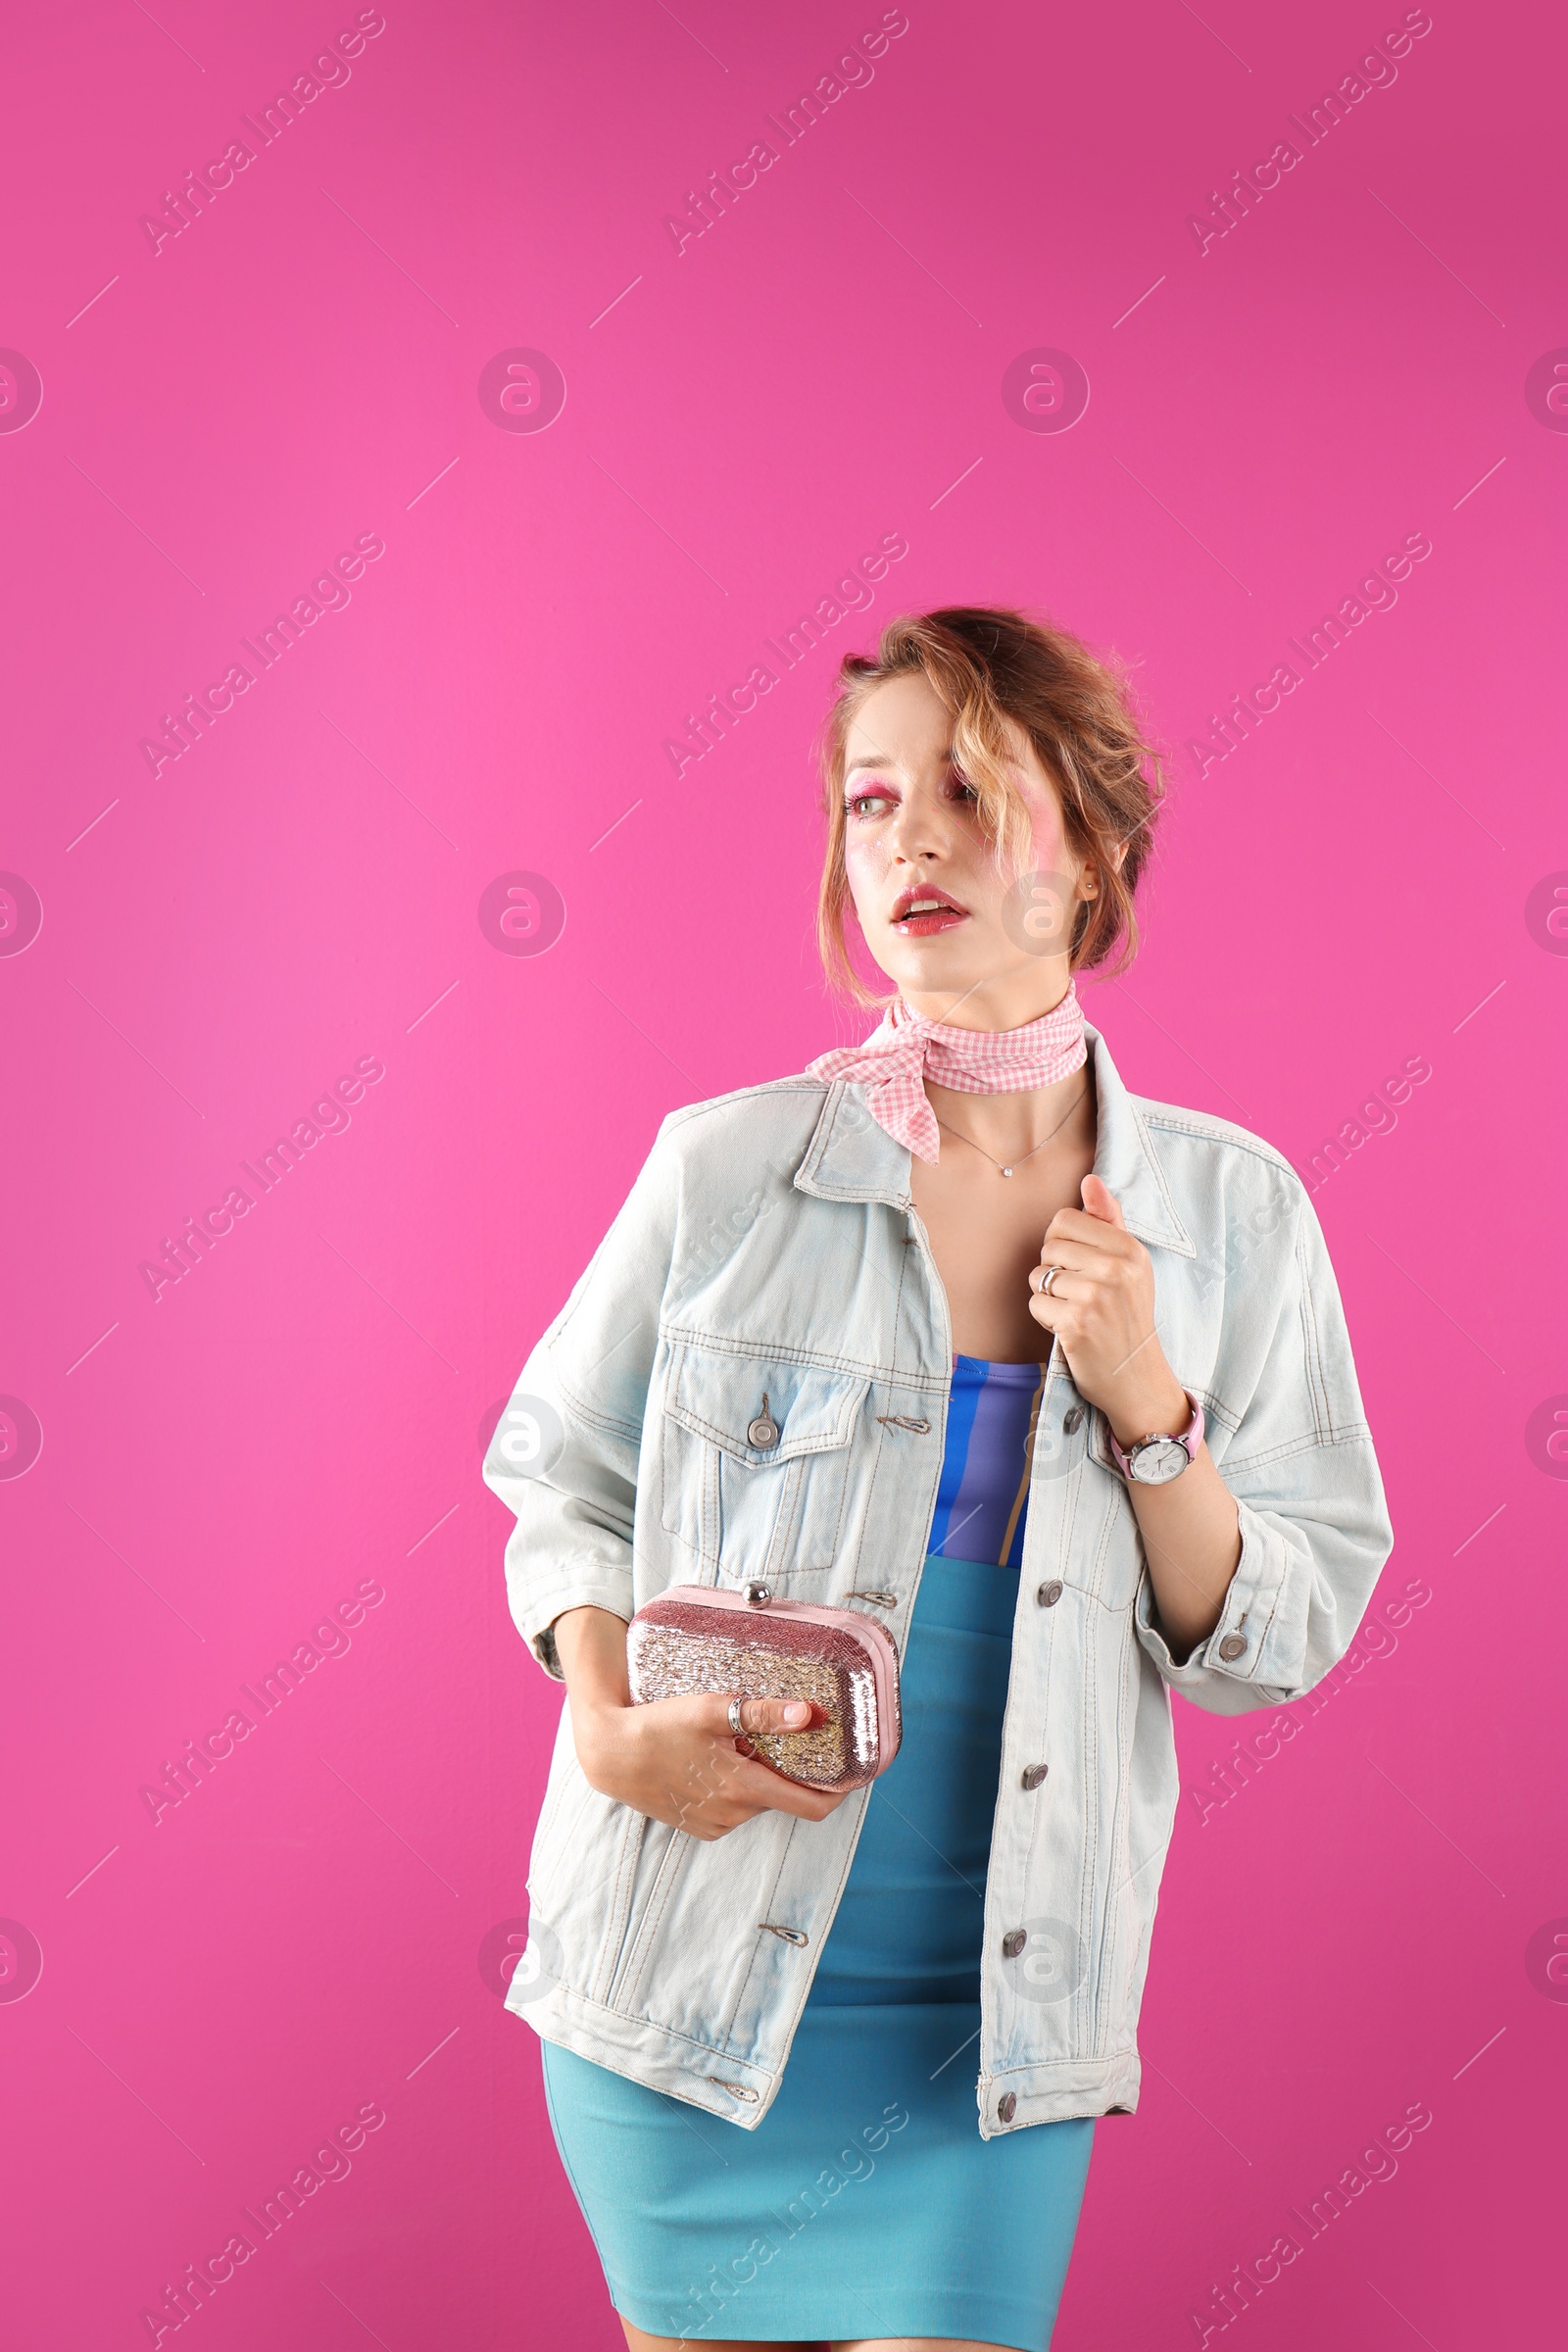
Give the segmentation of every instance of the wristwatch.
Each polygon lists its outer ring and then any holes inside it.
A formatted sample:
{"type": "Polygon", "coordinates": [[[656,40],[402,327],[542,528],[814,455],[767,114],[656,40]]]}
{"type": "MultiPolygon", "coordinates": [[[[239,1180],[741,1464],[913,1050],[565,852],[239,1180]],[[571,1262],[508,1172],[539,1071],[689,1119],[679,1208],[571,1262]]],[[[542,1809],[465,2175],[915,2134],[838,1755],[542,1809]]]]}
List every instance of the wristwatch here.
{"type": "Polygon", "coordinates": [[[1204,1418],[1201,1406],[1189,1391],[1184,1393],[1193,1411],[1189,1428],[1180,1436],[1162,1432],[1143,1437],[1124,1451],[1107,1425],[1106,1434],[1112,1455],[1124,1477],[1136,1483],[1158,1485],[1170,1482],[1188,1468],[1203,1440],[1204,1418]]]}

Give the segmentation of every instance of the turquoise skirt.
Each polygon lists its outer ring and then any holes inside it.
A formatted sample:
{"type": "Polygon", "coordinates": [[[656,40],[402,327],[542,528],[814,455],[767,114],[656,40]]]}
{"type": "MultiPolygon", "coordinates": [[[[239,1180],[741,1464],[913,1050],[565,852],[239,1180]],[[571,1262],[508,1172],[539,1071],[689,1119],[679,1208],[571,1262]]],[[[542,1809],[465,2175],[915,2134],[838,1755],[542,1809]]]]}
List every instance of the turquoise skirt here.
{"type": "Polygon", "coordinates": [[[1018,1572],[931,1554],[926,1560],[900,1673],[905,1734],[896,1762],[874,1783],[854,1860],[772,2106],[748,2132],[548,2042],[541,2045],[548,2109],[559,2151],[594,2239],[614,2308],[649,2335],[748,2341],[942,2335],[1047,2352],[1083,2197],[1094,2130],[1092,2117],[1040,2125],[982,2140],[976,2090],[983,1911],[1018,1572]]]}

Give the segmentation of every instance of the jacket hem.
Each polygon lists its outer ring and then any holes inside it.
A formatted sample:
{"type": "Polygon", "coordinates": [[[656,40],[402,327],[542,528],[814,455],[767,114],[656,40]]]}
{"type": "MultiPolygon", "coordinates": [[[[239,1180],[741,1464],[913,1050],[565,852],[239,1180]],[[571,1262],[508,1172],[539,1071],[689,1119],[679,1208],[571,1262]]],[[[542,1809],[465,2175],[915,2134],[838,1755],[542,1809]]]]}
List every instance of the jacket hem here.
{"type": "Polygon", "coordinates": [[[545,2039],[654,2090],[674,2097],[748,2130],[759,2124],[782,2077],[669,2029],[608,2009],[559,1984],[542,1999],[534,1991],[523,2006],[506,2005],[545,2039]]]}
{"type": "MultiPolygon", "coordinates": [[[[506,2004],[542,2038],[653,2090],[675,2098],[749,2131],[759,2127],[784,2077],[668,2029],[611,2010],[558,1984],[544,1999],[532,1992],[524,2005],[506,2004]]],[[[1039,2124],[1137,2111],[1142,2068],[1135,2048],[1096,2061],[1057,2060],[983,2076],[977,2085],[979,2136],[986,2139],[1039,2124]],[[1016,2111],[1004,2127],[995,2120],[997,2100],[1004,2090],[1016,2094],[1016,2111]]]]}

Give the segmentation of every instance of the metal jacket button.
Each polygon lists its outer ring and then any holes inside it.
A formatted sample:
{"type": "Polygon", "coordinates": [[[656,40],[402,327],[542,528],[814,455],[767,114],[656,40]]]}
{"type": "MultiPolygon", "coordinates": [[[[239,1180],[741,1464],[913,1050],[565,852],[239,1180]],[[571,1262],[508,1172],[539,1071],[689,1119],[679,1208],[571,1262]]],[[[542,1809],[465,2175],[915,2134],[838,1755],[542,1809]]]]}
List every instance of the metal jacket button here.
{"type": "Polygon", "coordinates": [[[1048,1776],[1049,1766],[1043,1763],[1029,1765],[1023,1772],[1021,1778],[1023,1788],[1027,1790],[1032,1790],[1040,1786],[1048,1776]]]}
{"type": "Polygon", "coordinates": [[[1218,1653],[1221,1659],[1228,1662],[1236,1660],[1244,1654],[1248,1646],[1246,1638],[1239,1634],[1232,1634],[1225,1637],[1218,1645],[1218,1653]]]}
{"type": "Polygon", "coordinates": [[[1002,1950],[1004,1957],[1009,1959],[1015,1957],[1023,1951],[1028,1941],[1027,1932],[1023,1930],[1014,1930],[1006,1933],[1002,1939],[1002,1950]]]}
{"type": "Polygon", "coordinates": [[[1061,1596],[1063,1587],[1060,1580],[1052,1580],[1040,1585],[1037,1591],[1037,1600],[1040,1605],[1047,1607],[1054,1606],[1061,1596]]]}
{"type": "Polygon", "coordinates": [[[780,1433],[768,1410],[768,1396],[764,1392],[760,1412],[750,1423],[747,1430],[747,1439],[750,1446],[759,1450],[767,1450],[777,1445],[780,1433]]]}
{"type": "Polygon", "coordinates": [[[1002,2094],[998,2102],[997,2111],[998,2119],[1004,2124],[1011,2123],[1016,2111],[1016,2093],[1009,2089],[1002,2094]]]}
{"type": "Polygon", "coordinates": [[[1074,1404],[1063,1417],[1063,1429],[1065,1434],[1074,1434],[1084,1421],[1086,1408],[1081,1404],[1074,1404]]]}

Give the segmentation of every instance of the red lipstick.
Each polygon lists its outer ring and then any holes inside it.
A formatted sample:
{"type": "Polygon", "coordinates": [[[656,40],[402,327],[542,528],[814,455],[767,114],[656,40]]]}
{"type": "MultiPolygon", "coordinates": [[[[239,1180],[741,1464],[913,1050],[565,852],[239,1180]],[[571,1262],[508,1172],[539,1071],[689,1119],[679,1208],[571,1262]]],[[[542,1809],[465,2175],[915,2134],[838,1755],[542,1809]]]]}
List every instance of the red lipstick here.
{"type": "Polygon", "coordinates": [[[932,936],[951,930],[968,918],[967,911],[939,887],[928,885],[905,889],[896,900],[890,920],[903,936],[913,938],[932,936]]]}

